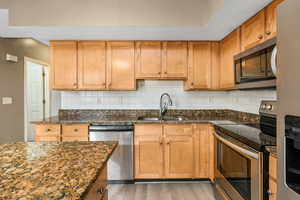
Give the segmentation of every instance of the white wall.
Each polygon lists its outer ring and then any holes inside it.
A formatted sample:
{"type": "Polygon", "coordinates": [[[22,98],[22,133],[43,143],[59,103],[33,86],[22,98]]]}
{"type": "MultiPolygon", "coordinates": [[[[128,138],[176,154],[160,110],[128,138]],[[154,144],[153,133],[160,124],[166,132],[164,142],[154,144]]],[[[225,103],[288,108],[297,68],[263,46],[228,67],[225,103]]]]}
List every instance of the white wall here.
{"type": "Polygon", "coordinates": [[[170,94],[175,104],[174,108],[179,109],[231,109],[253,113],[258,113],[258,110],[261,100],[276,100],[276,90],[239,91],[222,92],[216,91],[183,91],[183,81],[139,81],[138,86],[138,90],[129,92],[107,91],[72,92],[61,92],[61,108],[64,109],[159,109],[159,103],[160,95],[165,92],[170,94]]]}

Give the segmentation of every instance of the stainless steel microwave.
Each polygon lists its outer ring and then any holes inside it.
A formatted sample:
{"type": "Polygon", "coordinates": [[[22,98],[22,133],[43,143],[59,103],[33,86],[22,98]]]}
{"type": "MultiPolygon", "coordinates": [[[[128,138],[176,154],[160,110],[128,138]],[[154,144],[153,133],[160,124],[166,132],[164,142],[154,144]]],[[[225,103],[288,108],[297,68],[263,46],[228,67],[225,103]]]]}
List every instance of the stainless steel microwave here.
{"type": "Polygon", "coordinates": [[[235,80],[237,89],[247,89],[268,88],[276,88],[276,80],[277,64],[276,60],[277,56],[277,49],[275,40],[271,40],[260,45],[241,53],[235,57],[234,68],[235,66],[235,80]]]}

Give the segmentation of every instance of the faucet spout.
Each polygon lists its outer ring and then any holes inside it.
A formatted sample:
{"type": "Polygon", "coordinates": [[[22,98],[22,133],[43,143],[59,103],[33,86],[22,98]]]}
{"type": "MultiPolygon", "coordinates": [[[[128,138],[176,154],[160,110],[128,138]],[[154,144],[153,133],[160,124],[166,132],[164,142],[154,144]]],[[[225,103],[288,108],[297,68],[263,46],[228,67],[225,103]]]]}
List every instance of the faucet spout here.
{"type": "Polygon", "coordinates": [[[169,94],[167,93],[163,93],[160,98],[160,118],[163,119],[168,110],[168,107],[173,105],[172,99],[171,98],[169,94]]]}

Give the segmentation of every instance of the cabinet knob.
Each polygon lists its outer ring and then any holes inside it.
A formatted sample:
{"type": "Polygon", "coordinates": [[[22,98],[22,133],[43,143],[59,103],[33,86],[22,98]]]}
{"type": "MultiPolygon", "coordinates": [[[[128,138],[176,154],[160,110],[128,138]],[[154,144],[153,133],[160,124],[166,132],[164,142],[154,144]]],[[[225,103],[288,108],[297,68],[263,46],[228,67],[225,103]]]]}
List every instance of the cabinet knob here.
{"type": "Polygon", "coordinates": [[[46,132],[50,132],[52,130],[48,128],[47,130],[46,128],[46,132]]]}
{"type": "Polygon", "coordinates": [[[192,81],[191,86],[194,86],[194,83],[192,81]]]}
{"type": "Polygon", "coordinates": [[[74,129],[74,132],[78,132],[78,129],[74,129]]]}
{"type": "Polygon", "coordinates": [[[256,37],[260,40],[263,39],[263,35],[261,34],[260,34],[256,37]]]}
{"type": "Polygon", "coordinates": [[[269,191],[268,189],[267,194],[270,196],[274,195],[273,191],[272,193],[270,189],[269,191]]]}
{"type": "Polygon", "coordinates": [[[159,140],[159,144],[162,145],[163,145],[163,138],[160,138],[159,140]]]}
{"type": "Polygon", "coordinates": [[[269,35],[271,34],[271,31],[266,31],[266,34],[269,35]]]}
{"type": "Polygon", "coordinates": [[[158,75],[162,74],[160,73],[162,72],[158,72],[158,75]]]}
{"type": "Polygon", "coordinates": [[[164,74],[167,74],[167,71],[165,71],[164,74]]]}

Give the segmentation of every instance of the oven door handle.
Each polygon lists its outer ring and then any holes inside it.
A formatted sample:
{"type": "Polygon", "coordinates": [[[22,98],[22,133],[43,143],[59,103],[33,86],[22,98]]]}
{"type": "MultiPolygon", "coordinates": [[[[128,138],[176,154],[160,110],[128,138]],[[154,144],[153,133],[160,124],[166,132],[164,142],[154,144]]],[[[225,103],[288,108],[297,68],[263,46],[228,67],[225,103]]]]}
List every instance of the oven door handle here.
{"type": "Polygon", "coordinates": [[[277,51],[278,51],[277,46],[275,46],[272,52],[271,57],[271,67],[272,71],[276,78],[277,72],[277,51]]]}
{"type": "Polygon", "coordinates": [[[247,149],[241,147],[235,144],[234,144],[223,138],[216,133],[214,133],[215,137],[222,142],[236,151],[242,153],[247,156],[254,159],[259,160],[260,158],[259,152],[258,152],[254,150],[251,151],[247,149]]]}

